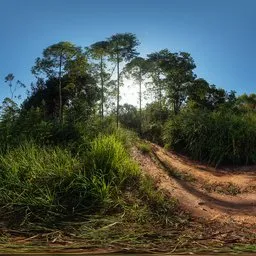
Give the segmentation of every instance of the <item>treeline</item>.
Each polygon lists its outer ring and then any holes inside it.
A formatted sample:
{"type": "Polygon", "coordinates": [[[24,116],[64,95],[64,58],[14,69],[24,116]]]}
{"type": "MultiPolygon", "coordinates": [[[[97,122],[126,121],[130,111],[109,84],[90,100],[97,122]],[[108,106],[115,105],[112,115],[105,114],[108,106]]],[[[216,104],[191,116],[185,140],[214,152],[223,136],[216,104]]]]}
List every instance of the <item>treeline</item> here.
{"type": "Polygon", "coordinates": [[[10,74],[6,76],[6,81],[10,89],[10,97],[4,100],[1,110],[0,135],[1,150],[4,154],[11,148],[16,147],[25,141],[32,140],[43,144],[68,146],[72,150],[78,146],[81,139],[87,138],[88,143],[100,133],[121,125],[137,132],[144,138],[168,147],[173,150],[187,154],[199,160],[204,161],[217,165],[224,163],[246,164],[255,163],[256,159],[255,147],[256,143],[256,123],[255,119],[256,95],[244,95],[237,97],[234,91],[229,92],[210,84],[205,80],[196,76],[195,71],[196,65],[191,55],[186,52],[173,52],[167,49],[156,52],[150,53],[145,57],[140,57],[137,48],[140,44],[135,34],[128,33],[114,35],[104,40],[83,48],[68,42],[61,42],[50,46],[43,50],[42,56],[36,59],[32,72],[35,76],[36,80],[23,103],[19,107],[14,101],[17,88],[25,86],[19,81],[14,82],[14,75],[10,74]],[[138,91],[139,109],[129,104],[120,105],[120,92],[125,79],[132,79],[134,88],[138,91]],[[144,96],[150,96],[151,101],[147,100],[147,105],[143,107],[144,96]]]}

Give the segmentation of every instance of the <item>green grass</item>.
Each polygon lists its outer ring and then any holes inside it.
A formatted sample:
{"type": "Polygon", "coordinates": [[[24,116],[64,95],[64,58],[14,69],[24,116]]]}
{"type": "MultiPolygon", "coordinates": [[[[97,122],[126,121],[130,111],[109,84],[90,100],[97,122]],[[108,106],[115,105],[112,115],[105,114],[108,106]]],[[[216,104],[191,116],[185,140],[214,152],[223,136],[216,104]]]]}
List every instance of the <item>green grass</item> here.
{"type": "Polygon", "coordinates": [[[251,253],[256,253],[256,244],[247,245],[245,244],[246,245],[240,244],[242,245],[237,245],[232,247],[232,250],[237,253],[242,253],[246,252],[251,253]]]}
{"type": "Polygon", "coordinates": [[[145,142],[141,142],[137,144],[138,149],[144,154],[149,154],[151,151],[151,145],[145,142]]]}
{"type": "Polygon", "coordinates": [[[88,171],[89,176],[92,178],[99,175],[105,180],[107,184],[112,184],[121,186],[128,179],[132,177],[137,175],[139,170],[137,165],[130,157],[122,143],[114,134],[109,136],[101,136],[95,139],[91,144],[90,152],[87,155],[86,160],[86,164],[89,166],[88,171]]]}
{"type": "Polygon", "coordinates": [[[68,151],[58,148],[45,148],[39,147],[33,144],[27,144],[16,149],[12,150],[6,154],[0,157],[0,187],[1,193],[0,204],[3,206],[1,210],[8,214],[18,214],[23,220],[30,219],[34,219],[47,221],[54,217],[65,214],[77,204],[80,198],[70,201],[72,195],[78,195],[82,198],[83,187],[86,187],[86,179],[81,180],[82,170],[82,165],[77,157],[72,156],[68,151]]]}
{"type": "MultiPolygon", "coordinates": [[[[110,135],[101,135],[92,141],[87,151],[83,147],[76,156],[63,148],[55,147],[42,147],[32,143],[28,143],[10,151],[4,155],[0,156],[0,189],[1,193],[0,204],[0,215],[5,216],[7,221],[13,218],[17,221],[6,223],[12,225],[29,225],[29,223],[41,223],[52,225],[60,220],[81,214],[104,213],[121,212],[142,222],[155,214],[160,215],[170,209],[174,209],[173,202],[169,206],[162,194],[160,197],[152,183],[141,175],[138,165],[130,158],[128,147],[130,137],[124,142],[124,135],[116,134],[110,135]]],[[[172,211],[169,217],[173,215],[172,211]]]]}

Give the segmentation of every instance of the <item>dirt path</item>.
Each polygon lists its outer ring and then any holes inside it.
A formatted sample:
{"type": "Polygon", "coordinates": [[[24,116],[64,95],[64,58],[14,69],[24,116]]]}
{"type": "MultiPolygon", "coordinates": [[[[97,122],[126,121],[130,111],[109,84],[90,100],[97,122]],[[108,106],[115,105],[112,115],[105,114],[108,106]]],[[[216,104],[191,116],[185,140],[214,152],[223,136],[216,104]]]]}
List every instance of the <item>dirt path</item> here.
{"type": "Polygon", "coordinates": [[[199,164],[184,157],[179,156],[165,150],[158,146],[154,144],[152,146],[155,154],[163,161],[167,161],[169,165],[173,168],[178,170],[183,173],[192,175],[201,182],[210,183],[232,183],[242,189],[246,189],[247,188],[256,186],[256,167],[248,167],[246,172],[244,172],[245,167],[240,169],[236,168],[234,173],[231,169],[216,169],[212,167],[199,164]],[[251,169],[254,168],[254,171],[251,169]]]}
{"type": "Polygon", "coordinates": [[[161,148],[153,144],[153,152],[158,162],[152,159],[149,155],[145,155],[136,150],[133,153],[134,157],[140,165],[144,173],[150,175],[156,182],[159,189],[164,189],[172,197],[176,198],[179,202],[182,208],[187,211],[193,216],[203,218],[210,221],[219,221],[225,223],[234,223],[248,225],[256,224],[256,195],[254,191],[251,193],[245,193],[234,196],[215,193],[216,192],[210,193],[201,188],[202,181],[224,183],[231,182],[237,184],[236,185],[244,188],[249,185],[255,185],[256,175],[252,173],[234,174],[228,174],[226,170],[217,171],[209,167],[195,165],[191,162],[186,162],[181,158],[167,152],[161,148]],[[196,180],[192,182],[187,180],[180,179],[174,176],[169,172],[169,168],[174,168],[185,173],[189,173],[193,175],[196,180]]]}

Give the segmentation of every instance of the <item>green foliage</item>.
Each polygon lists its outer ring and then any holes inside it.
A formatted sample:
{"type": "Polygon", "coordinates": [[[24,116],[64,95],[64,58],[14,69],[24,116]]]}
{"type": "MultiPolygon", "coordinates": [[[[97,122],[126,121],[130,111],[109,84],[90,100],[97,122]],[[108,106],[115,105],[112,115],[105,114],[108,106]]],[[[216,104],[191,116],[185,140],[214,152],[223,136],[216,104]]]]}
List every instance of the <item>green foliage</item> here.
{"type": "Polygon", "coordinates": [[[164,106],[160,107],[158,102],[153,102],[155,103],[148,104],[144,110],[143,113],[142,134],[143,137],[155,143],[158,143],[159,145],[163,145],[162,135],[163,133],[163,125],[165,121],[167,121],[169,114],[169,110],[164,106]]]}
{"type": "Polygon", "coordinates": [[[244,94],[238,97],[237,102],[237,108],[243,111],[255,111],[256,109],[256,94],[252,93],[254,94],[246,95],[248,94],[244,94]]]}
{"type": "Polygon", "coordinates": [[[138,140],[136,133],[130,130],[119,128],[120,129],[116,129],[112,132],[117,139],[121,142],[122,142],[126,149],[131,149],[132,145],[133,147],[135,142],[136,143],[137,138],[138,140]]]}
{"type": "Polygon", "coordinates": [[[140,125],[141,121],[139,113],[136,108],[132,105],[128,104],[125,104],[120,106],[120,115],[119,119],[122,126],[123,125],[125,128],[135,130],[133,131],[139,132],[140,130],[140,125]]]}
{"type": "Polygon", "coordinates": [[[110,57],[116,61],[116,57],[118,60],[118,62],[127,61],[131,60],[133,58],[139,54],[136,50],[136,49],[140,43],[139,42],[135,34],[129,33],[118,33],[114,35],[112,35],[109,39],[108,37],[109,49],[110,57]]]}
{"type": "Polygon", "coordinates": [[[214,111],[214,112],[199,110],[195,110],[193,111],[184,111],[178,116],[168,121],[165,127],[164,136],[164,141],[170,144],[171,148],[175,150],[182,151],[199,160],[208,162],[215,165],[232,163],[235,164],[241,164],[256,163],[256,133],[255,129],[256,125],[256,117],[254,113],[240,114],[225,111],[214,111]]]}

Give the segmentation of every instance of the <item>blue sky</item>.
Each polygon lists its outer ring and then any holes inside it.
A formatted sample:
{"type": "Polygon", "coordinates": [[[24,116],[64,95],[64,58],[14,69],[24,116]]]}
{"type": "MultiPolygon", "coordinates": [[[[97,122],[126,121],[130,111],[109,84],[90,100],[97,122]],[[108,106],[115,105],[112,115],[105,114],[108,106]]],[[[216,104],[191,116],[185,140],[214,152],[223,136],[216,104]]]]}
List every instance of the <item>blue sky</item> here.
{"type": "Polygon", "coordinates": [[[0,54],[0,79],[1,83],[0,100],[4,97],[9,95],[3,78],[9,73],[14,73],[16,78],[29,85],[33,78],[30,71],[36,57],[41,56],[42,50],[52,44],[61,41],[71,41],[80,46],[87,46],[97,41],[102,40],[116,33],[127,32],[135,33],[141,42],[139,50],[142,55],[168,47],[172,51],[186,51],[191,53],[197,65],[196,73],[210,82],[228,90],[235,89],[239,94],[256,92],[256,17],[255,13],[256,7],[256,0],[128,0],[49,0],[0,0],[0,29],[1,33],[0,54]]]}

